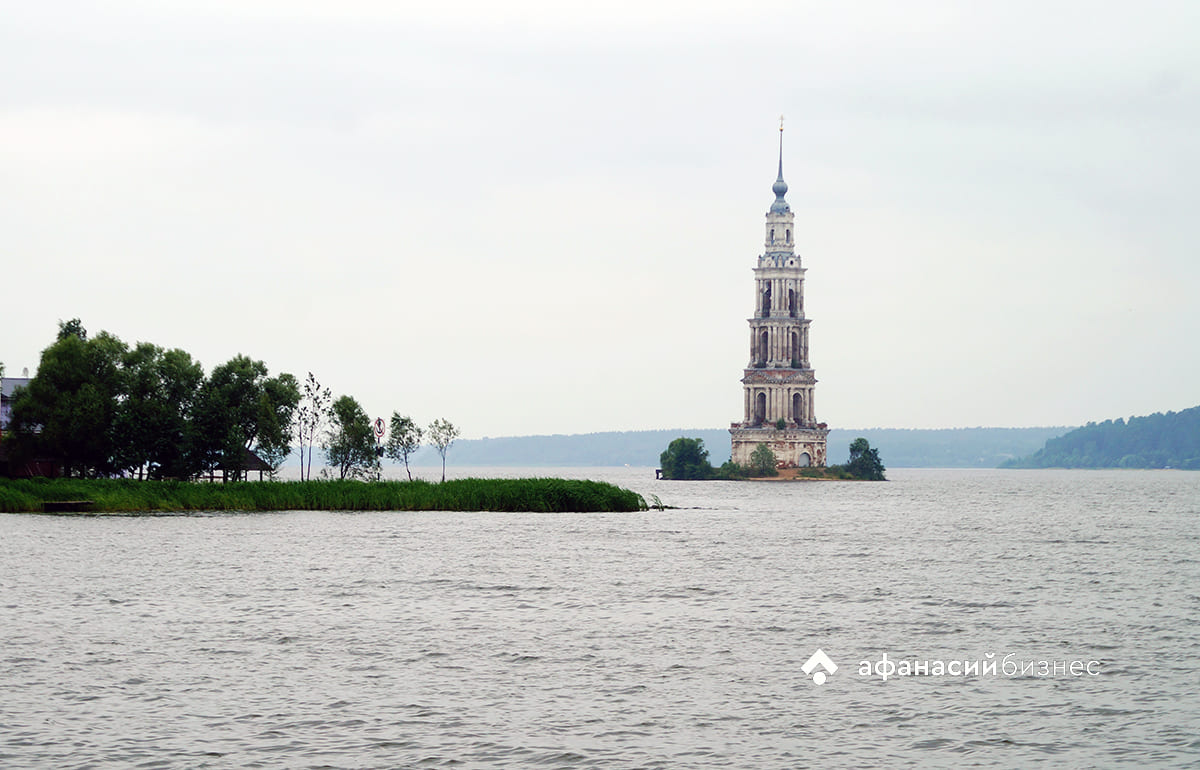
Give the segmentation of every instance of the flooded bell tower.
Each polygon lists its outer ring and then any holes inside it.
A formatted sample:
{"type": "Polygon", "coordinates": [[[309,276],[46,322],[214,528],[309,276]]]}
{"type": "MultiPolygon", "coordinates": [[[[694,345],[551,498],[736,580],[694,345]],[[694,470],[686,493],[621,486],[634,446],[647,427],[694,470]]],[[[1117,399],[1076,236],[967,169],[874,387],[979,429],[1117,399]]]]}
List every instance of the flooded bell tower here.
{"type": "Polygon", "coordinates": [[[765,444],[774,452],[779,463],[786,467],[825,466],[828,429],[816,421],[814,399],[816,378],[809,359],[809,322],[804,313],[804,269],[795,248],[794,215],[785,199],[788,187],[783,177],[782,144],[783,123],[781,118],[778,177],[772,187],[775,199],[766,215],[764,252],[758,259],[755,274],[755,313],[750,320],[750,360],[742,379],[744,394],[744,419],[731,425],[732,461],[741,465],[749,465],[751,455],[758,445],[765,444]]]}

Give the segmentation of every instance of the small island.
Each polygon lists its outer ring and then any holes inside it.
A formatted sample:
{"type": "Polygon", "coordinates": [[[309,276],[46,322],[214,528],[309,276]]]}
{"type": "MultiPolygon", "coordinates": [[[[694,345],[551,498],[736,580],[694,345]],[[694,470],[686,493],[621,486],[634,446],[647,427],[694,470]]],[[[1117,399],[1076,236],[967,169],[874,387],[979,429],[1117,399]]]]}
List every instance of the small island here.
{"type": "Polygon", "coordinates": [[[885,468],[876,449],[872,448],[867,440],[860,437],[851,443],[849,460],[843,465],[794,467],[780,462],[768,444],[759,444],[751,454],[749,465],[736,464],[732,459],[715,469],[712,465],[702,439],[681,437],[672,441],[660,457],[659,478],[670,480],[857,480],[885,481],[885,468]]]}
{"type": "Polygon", "coordinates": [[[425,430],[409,417],[393,411],[390,423],[381,418],[372,421],[357,400],[347,394],[336,398],[309,373],[303,384],[289,372],[271,377],[265,363],[240,355],[208,372],[187,352],[143,342],[131,346],[106,331],[90,337],[79,318],[60,323],[57,337],[44,351],[34,377],[0,378],[0,513],[135,514],[309,510],[370,511],[620,512],[648,510],[642,495],[604,482],[550,478],[445,480],[447,451],[459,435],[459,428],[444,418],[434,419],[425,430]],[[410,457],[427,441],[441,458],[441,483],[412,479],[410,457]],[[300,457],[300,481],[274,480],[284,462],[298,448],[300,457]],[[382,458],[403,464],[408,481],[382,481],[382,458]],[[327,465],[313,478],[313,456],[319,445],[327,465]]]}
{"type": "Polygon", "coordinates": [[[0,366],[0,512],[72,514],[153,514],[209,511],[248,512],[300,510],[379,511],[616,512],[648,510],[643,496],[608,483],[551,478],[445,480],[447,451],[459,435],[459,428],[444,418],[434,419],[425,430],[400,412],[372,421],[357,400],[347,394],[336,398],[309,373],[303,384],[289,372],[271,377],[265,363],[240,355],[208,372],[187,352],[142,342],[131,346],[106,331],[90,337],[79,318],[60,323],[57,337],[44,351],[35,377],[5,378],[0,366]],[[427,441],[441,458],[441,483],[412,479],[410,457],[427,441]],[[300,481],[274,480],[284,462],[298,448],[300,457],[300,481]],[[403,464],[408,481],[382,481],[382,458],[403,464]],[[313,455],[319,445],[327,462],[318,479],[313,477],[313,455]]]}

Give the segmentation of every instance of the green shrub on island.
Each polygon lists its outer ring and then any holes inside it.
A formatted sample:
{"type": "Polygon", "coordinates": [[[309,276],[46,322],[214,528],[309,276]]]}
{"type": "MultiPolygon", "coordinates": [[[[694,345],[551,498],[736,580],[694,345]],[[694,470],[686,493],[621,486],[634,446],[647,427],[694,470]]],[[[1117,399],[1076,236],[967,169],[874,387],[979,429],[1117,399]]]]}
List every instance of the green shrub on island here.
{"type": "Polygon", "coordinates": [[[879,456],[877,449],[870,447],[869,443],[865,438],[859,437],[850,446],[850,455],[847,462],[842,468],[854,478],[865,480],[885,480],[885,468],[879,456]]]}
{"type": "Polygon", "coordinates": [[[660,454],[660,462],[663,478],[673,480],[697,480],[714,478],[714,470],[708,458],[709,454],[701,439],[681,437],[671,441],[667,448],[660,454]]]}
{"type": "Polygon", "coordinates": [[[662,478],[669,480],[735,480],[777,474],[775,467],[776,461],[774,453],[765,445],[759,445],[755,452],[760,462],[749,466],[742,466],[728,460],[719,468],[713,468],[709,460],[709,454],[702,439],[681,437],[671,441],[667,448],[660,456],[662,478]],[[765,456],[759,450],[765,450],[765,456]]]}
{"type": "Polygon", "coordinates": [[[41,512],[46,502],[70,500],[92,501],[91,511],[114,513],[211,511],[343,510],[348,511],[487,511],[508,512],[624,512],[648,509],[641,495],[606,482],[549,478],[505,479],[464,479],[435,483],[423,481],[387,482],[365,482],[353,480],[213,483],[122,479],[38,479],[0,480],[0,512],[41,512]]]}
{"type": "Polygon", "coordinates": [[[751,475],[759,477],[769,477],[778,475],[777,465],[778,461],[775,454],[767,444],[759,443],[751,454],[749,468],[751,475]]]}
{"type": "Polygon", "coordinates": [[[713,478],[721,480],[735,480],[752,478],[754,474],[749,466],[743,466],[733,462],[732,460],[728,460],[716,469],[713,478]]]}

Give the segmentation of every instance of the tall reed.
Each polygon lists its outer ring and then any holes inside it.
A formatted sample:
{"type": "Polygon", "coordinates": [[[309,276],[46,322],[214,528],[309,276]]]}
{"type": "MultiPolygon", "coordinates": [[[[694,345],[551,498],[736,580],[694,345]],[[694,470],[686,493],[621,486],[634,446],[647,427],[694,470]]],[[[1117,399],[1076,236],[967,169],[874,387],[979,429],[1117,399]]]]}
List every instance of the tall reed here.
{"type": "Polygon", "coordinates": [[[503,479],[470,478],[436,483],[417,480],[409,482],[312,481],[209,483],[115,479],[42,479],[0,480],[0,512],[41,512],[46,501],[92,501],[91,511],[102,513],[229,511],[328,510],[382,511],[390,510],[576,512],[646,510],[647,506],[640,494],[603,482],[549,478],[503,479]]]}

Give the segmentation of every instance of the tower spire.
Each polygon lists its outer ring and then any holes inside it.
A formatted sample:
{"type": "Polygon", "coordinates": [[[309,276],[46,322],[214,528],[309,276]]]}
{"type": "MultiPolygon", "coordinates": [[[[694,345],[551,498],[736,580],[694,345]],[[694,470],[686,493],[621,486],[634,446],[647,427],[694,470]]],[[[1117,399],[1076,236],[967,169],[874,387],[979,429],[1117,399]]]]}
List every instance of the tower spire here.
{"type": "Polygon", "coordinates": [[[770,208],[770,213],[789,213],[791,210],[784,197],[788,190],[788,186],[783,177],[782,164],[783,157],[782,152],[783,128],[784,117],[781,114],[780,119],[779,157],[778,174],[777,179],[772,187],[772,191],[775,193],[776,197],[770,208]]]}
{"type": "Polygon", "coordinates": [[[782,143],[784,127],[784,116],[781,114],[780,119],[779,133],[780,131],[779,144],[779,162],[778,181],[783,181],[782,166],[782,143]]]}

